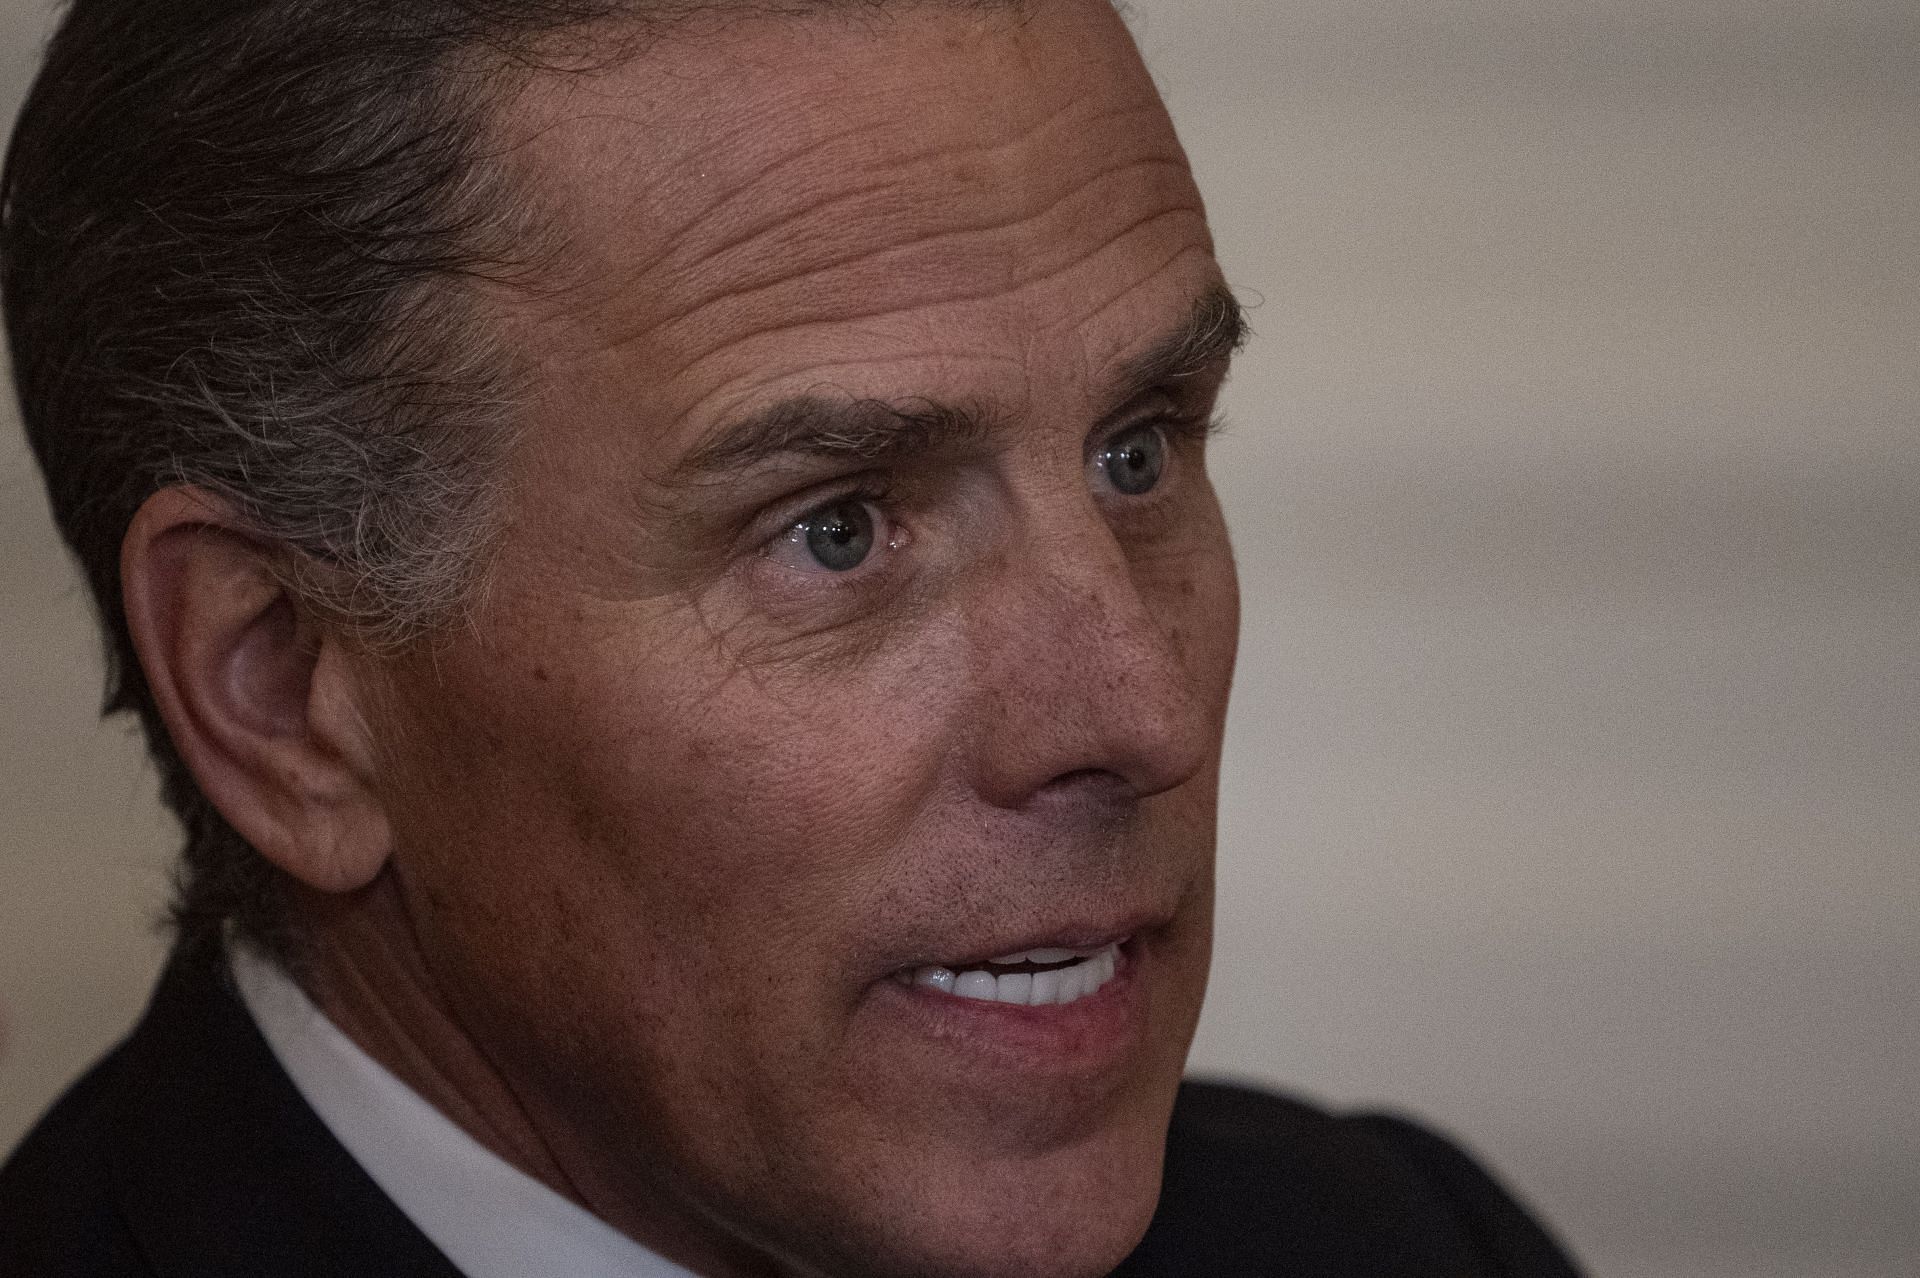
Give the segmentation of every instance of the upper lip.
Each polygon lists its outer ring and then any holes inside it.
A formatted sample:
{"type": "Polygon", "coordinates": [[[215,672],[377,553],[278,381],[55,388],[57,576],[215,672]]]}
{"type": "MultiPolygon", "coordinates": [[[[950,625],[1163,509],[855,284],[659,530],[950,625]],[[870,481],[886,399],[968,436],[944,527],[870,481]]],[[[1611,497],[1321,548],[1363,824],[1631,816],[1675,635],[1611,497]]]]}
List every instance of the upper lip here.
{"type": "Polygon", "coordinates": [[[1093,950],[1159,929],[1171,921],[1174,912],[1169,909],[1138,910],[1106,921],[1053,925],[1005,935],[984,942],[958,941],[953,949],[919,954],[890,970],[936,964],[958,970],[985,966],[997,957],[1048,948],[1093,950]]]}

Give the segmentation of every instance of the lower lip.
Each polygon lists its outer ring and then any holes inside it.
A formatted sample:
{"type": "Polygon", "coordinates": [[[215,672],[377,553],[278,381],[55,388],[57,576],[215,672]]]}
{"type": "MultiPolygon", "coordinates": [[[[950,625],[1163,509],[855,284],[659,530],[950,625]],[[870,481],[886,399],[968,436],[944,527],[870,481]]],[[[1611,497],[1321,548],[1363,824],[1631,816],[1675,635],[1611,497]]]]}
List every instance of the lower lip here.
{"type": "Polygon", "coordinates": [[[975,1054],[1022,1072],[1079,1074],[1099,1072],[1124,1058],[1142,1036],[1145,1009],[1142,948],[1138,936],[1122,945],[1116,974],[1100,989],[1069,1004],[1017,1005],[965,998],[920,986],[906,986],[888,978],[869,989],[878,1010],[905,1018],[912,1027],[950,1049],[975,1054]]]}

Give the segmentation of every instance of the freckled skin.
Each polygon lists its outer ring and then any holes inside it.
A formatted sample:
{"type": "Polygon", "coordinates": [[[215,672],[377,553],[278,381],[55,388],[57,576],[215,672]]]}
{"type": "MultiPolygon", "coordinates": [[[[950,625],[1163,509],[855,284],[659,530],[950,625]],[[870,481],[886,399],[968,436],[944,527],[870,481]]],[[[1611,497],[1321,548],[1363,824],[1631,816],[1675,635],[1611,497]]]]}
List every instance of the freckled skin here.
{"type": "Polygon", "coordinates": [[[1238,621],[1232,558],[1197,443],[1179,444],[1151,504],[1097,489],[1086,461],[1114,369],[1180,323],[1218,274],[1199,199],[1152,85],[1105,0],[1046,0],[1022,18],[912,5],[898,16],[733,22],[594,77],[536,79],[497,124],[568,240],[563,272],[539,299],[498,303],[538,376],[498,554],[479,615],[422,653],[366,661],[394,847],[389,872],[361,898],[325,906],[317,989],[328,1010],[489,1145],[642,1241],[705,1274],[1094,1275],[1113,1266],[1143,1231],[1157,1194],[1164,1127],[1206,983],[1218,756],[1238,621]],[[678,484],[673,464],[739,413],[826,385],[849,395],[991,404],[1005,431],[904,473],[883,502],[899,543],[843,579],[774,558],[766,541],[844,477],[831,469],[678,484]],[[901,1015],[890,972],[1007,937],[1124,916],[1153,920],[1138,938],[1139,1030],[1096,1068],[1061,1068],[901,1015]]]}

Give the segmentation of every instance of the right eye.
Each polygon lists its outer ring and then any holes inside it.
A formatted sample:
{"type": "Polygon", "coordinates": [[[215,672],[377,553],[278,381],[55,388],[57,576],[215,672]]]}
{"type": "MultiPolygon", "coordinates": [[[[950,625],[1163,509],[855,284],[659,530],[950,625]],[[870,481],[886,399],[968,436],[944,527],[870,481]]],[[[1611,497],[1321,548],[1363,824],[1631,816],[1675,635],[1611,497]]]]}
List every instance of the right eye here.
{"type": "Polygon", "coordinates": [[[791,525],[769,548],[769,556],[793,569],[809,572],[847,573],[864,565],[877,550],[888,545],[888,525],[885,515],[871,498],[849,495],[818,508],[791,525]]]}
{"type": "Polygon", "coordinates": [[[1145,496],[1158,485],[1166,469],[1169,449],[1165,432],[1156,422],[1146,422],[1129,427],[1109,440],[1094,459],[1094,465],[1116,492],[1129,497],[1145,496]]]}

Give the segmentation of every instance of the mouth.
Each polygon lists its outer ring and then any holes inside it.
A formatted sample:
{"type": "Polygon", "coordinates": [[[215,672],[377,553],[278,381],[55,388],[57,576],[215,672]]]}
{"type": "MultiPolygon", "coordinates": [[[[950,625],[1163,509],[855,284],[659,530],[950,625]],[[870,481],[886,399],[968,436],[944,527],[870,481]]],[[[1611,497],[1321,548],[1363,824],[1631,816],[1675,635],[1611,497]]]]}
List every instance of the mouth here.
{"type": "Polygon", "coordinates": [[[1126,968],[1128,936],[1089,948],[1041,947],[980,961],[909,966],[894,972],[893,979],[901,985],[959,999],[1016,1006],[1048,1006],[1073,1004],[1094,996],[1126,968]]]}
{"type": "Polygon", "coordinates": [[[1185,988],[1182,952],[1173,932],[1177,910],[1150,907],[1109,913],[1105,918],[1007,924],[992,934],[905,950],[867,981],[862,1002],[876,1030],[921,1062],[944,1087],[965,1086],[1002,1097],[996,1088],[1046,1085],[1094,1090],[1070,1092],[1081,1100],[1116,1085],[1150,1059],[1153,1040],[1173,996],[1185,988]]]}

